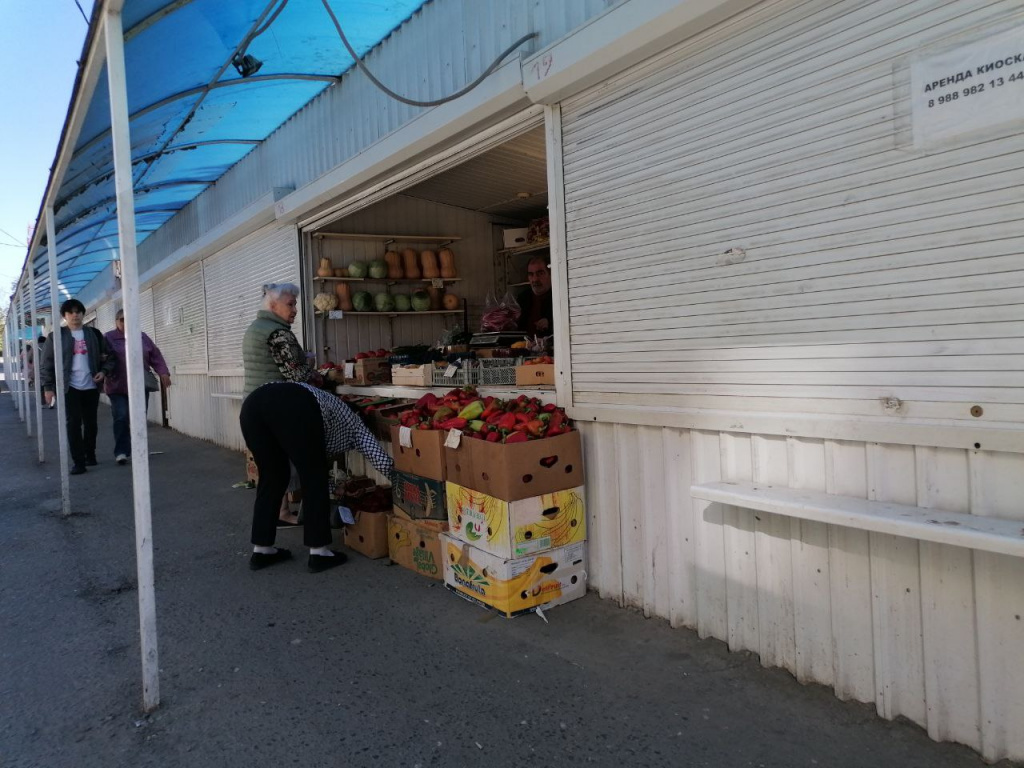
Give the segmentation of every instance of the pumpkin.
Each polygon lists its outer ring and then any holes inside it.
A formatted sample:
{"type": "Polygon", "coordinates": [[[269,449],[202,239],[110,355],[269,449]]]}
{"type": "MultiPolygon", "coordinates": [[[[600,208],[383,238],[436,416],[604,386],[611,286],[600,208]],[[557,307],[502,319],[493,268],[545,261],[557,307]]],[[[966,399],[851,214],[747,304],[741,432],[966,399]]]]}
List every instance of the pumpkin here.
{"type": "Polygon", "coordinates": [[[358,291],[353,294],[352,301],[355,312],[372,312],[374,309],[373,298],[369,292],[365,291],[358,291]]]}
{"type": "Polygon", "coordinates": [[[370,262],[368,270],[368,274],[371,279],[383,279],[388,277],[389,267],[385,260],[381,259],[376,259],[370,262]]]}
{"type": "Polygon", "coordinates": [[[329,258],[324,257],[320,259],[319,266],[317,270],[317,275],[320,277],[328,277],[333,276],[333,267],[329,258]]]}
{"type": "Polygon", "coordinates": [[[452,250],[448,248],[443,248],[437,253],[440,260],[440,277],[450,279],[457,277],[454,260],[454,254],[452,250]]]}
{"type": "Polygon", "coordinates": [[[430,286],[427,289],[430,300],[430,309],[436,311],[443,310],[443,300],[442,302],[443,289],[430,286]]]}
{"type": "Polygon", "coordinates": [[[437,260],[437,256],[433,250],[423,250],[420,255],[420,259],[422,267],[422,274],[423,278],[428,279],[437,278],[441,276],[437,260]]]}
{"type": "Polygon", "coordinates": [[[353,261],[348,267],[349,276],[355,278],[365,278],[368,271],[367,263],[360,261],[353,261]]]}
{"type": "Polygon", "coordinates": [[[326,312],[333,310],[337,307],[337,299],[335,295],[330,293],[319,293],[314,297],[313,302],[315,309],[321,312],[326,312]]]}
{"type": "Polygon", "coordinates": [[[385,292],[375,294],[374,299],[374,305],[377,311],[382,312],[395,312],[395,300],[391,295],[385,292]]]}
{"type": "Polygon", "coordinates": [[[425,290],[420,289],[415,291],[411,294],[410,300],[413,311],[426,311],[430,309],[431,305],[431,298],[429,293],[425,290]]]}
{"type": "Polygon", "coordinates": [[[338,282],[335,286],[335,291],[338,301],[338,308],[344,311],[352,311],[353,307],[351,291],[350,285],[346,282],[338,282]]]}
{"type": "Polygon", "coordinates": [[[443,309],[452,311],[460,309],[461,302],[458,296],[452,293],[446,293],[443,297],[443,309]]]}
{"type": "Polygon", "coordinates": [[[410,297],[405,294],[395,294],[393,298],[394,298],[395,311],[400,312],[406,312],[411,310],[411,304],[410,297]]]}
{"type": "Polygon", "coordinates": [[[399,256],[395,251],[388,251],[383,255],[388,268],[387,275],[387,279],[402,279],[404,275],[399,256]]]}
{"type": "Polygon", "coordinates": [[[419,279],[421,275],[416,251],[412,249],[404,249],[401,255],[404,268],[405,277],[412,279],[419,279]]]}
{"type": "Polygon", "coordinates": [[[333,271],[333,277],[348,277],[347,269],[343,268],[335,268],[333,271]]]}

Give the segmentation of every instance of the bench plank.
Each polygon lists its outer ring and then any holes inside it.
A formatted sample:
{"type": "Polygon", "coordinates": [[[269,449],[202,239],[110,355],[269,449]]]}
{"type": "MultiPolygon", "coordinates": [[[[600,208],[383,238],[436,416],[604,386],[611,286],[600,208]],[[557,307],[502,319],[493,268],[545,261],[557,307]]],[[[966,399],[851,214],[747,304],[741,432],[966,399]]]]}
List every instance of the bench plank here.
{"type": "Polygon", "coordinates": [[[745,482],[716,482],[691,485],[692,498],[808,520],[1019,557],[1024,557],[1024,521],[1019,521],[943,511],[829,494],[817,491],[781,487],[745,482]]]}

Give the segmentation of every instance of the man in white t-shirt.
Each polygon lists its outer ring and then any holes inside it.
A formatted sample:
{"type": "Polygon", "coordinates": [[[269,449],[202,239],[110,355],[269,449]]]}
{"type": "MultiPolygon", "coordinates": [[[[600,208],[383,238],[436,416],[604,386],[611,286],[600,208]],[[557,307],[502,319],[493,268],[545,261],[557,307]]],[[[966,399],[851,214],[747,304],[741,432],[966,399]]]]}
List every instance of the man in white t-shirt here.
{"type": "MultiPolygon", "coordinates": [[[[73,464],[69,474],[83,474],[87,467],[96,465],[97,414],[99,399],[99,385],[114,368],[116,361],[108,343],[101,332],[83,325],[85,306],[76,299],[69,299],[59,308],[66,324],[59,330],[62,343],[68,442],[73,464]]],[[[41,371],[41,381],[47,405],[52,407],[55,396],[55,376],[54,347],[56,334],[51,334],[44,349],[41,371]]]]}

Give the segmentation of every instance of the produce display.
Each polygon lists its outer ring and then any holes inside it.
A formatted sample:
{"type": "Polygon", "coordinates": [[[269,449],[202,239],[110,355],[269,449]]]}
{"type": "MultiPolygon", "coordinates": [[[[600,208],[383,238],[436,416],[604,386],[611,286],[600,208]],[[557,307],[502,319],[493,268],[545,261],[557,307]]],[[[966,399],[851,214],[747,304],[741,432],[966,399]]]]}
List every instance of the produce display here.
{"type": "Polygon", "coordinates": [[[319,293],[314,297],[313,302],[315,309],[321,312],[327,312],[336,309],[337,305],[337,298],[334,294],[326,293],[319,293]]]}
{"type": "Polygon", "coordinates": [[[373,297],[368,291],[356,291],[352,298],[353,310],[359,312],[370,312],[374,311],[373,306],[373,297]]]}
{"type": "Polygon", "coordinates": [[[382,259],[376,259],[369,263],[368,272],[369,279],[383,279],[388,277],[389,268],[387,262],[382,259]]]}
{"type": "Polygon", "coordinates": [[[431,299],[430,294],[425,290],[421,289],[413,292],[410,298],[412,309],[415,311],[428,311],[431,307],[431,299]]]}
{"type": "Polygon", "coordinates": [[[529,358],[524,361],[523,365],[527,366],[549,364],[554,364],[554,358],[549,355],[543,355],[535,358],[529,358]]]}
{"type": "Polygon", "coordinates": [[[540,400],[523,395],[507,401],[492,397],[481,397],[474,386],[452,390],[440,398],[429,392],[418,400],[412,408],[398,415],[400,425],[421,430],[460,430],[466,437],[507,444],[557,436],[573,430],[572,422],[561,408],[553,404],[544,404],[540,400]]]}
{"type": "Polygon", "coordinates": [[[382,349],[372,350],[365,352],[360,352],[354,355],[353,359],[358,361],[359,360],[375,358],[384,358],[389,356],[390,352],[386,349],[380,348],[382,349]]]}
{"type": "Polygon", "coordinates": [[[394,299],[395,311],[402,312],[412,311],[410,296],[406,294],[394,294],[393,299],[394,299]]]}
{"type": "Polygon", "coordinates": [[[349,276],[355,278],[365,278],[368,273],[368,265],[362,261],[354,261],[347,267],[349,276]]]}
{"type": "Polygon", "coordinates": [[[380,312],[391,312],[395,311],[396,304],[393,296],[385,292],[379,292],[374,297],[374,305],[376,310],[380,312]]]}

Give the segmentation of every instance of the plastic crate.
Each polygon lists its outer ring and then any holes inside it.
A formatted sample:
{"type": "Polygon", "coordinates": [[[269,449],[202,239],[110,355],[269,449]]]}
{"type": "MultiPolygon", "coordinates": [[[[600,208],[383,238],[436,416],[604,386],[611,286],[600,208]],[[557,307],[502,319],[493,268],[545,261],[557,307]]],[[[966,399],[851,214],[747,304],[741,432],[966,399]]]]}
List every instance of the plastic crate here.
{"type": "Polygon", "coordinates": [[[516,382],[516,367],[522,363],[522,358],[492,358],[478,360],[479,372],[479,386],[514,386],[516,382]]]}
{"type": "Polygon", "coordinates": [[[443,376],[448,366],[435,367],[433,372],[432,381],[433,386],[457,388],[458,387],[475,386],[479,384],[479,369],[471,360],[463,360],[462,365],[451,378],[443,376]]]}

